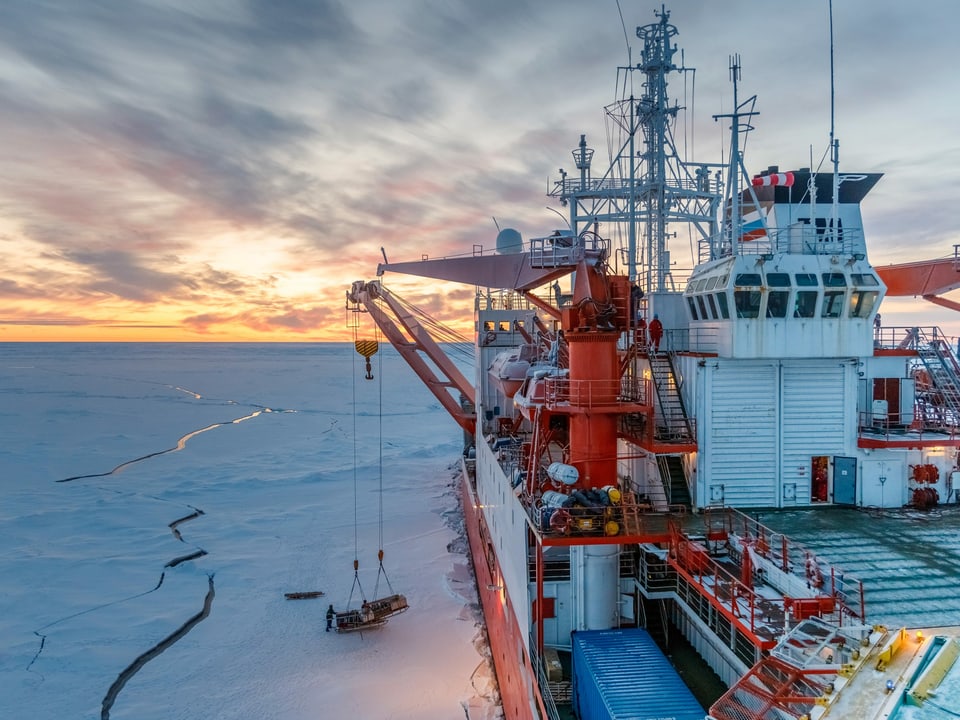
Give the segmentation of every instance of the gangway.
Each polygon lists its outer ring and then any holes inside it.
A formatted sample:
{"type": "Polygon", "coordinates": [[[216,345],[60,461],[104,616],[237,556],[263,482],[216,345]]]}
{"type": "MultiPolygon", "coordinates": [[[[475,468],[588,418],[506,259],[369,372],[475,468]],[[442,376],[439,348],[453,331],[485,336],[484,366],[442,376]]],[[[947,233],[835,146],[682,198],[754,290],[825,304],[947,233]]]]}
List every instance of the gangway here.
{"type": "Polygon", "coordinates": [[[960,425],[960,363],[953,349],[939,328],[933,327],[928,334],[924,328],[912,328],[918,360],[913,373],[916,383],[917,400],[921,416],[928,425],[945,428],[954,428],[960,425]]]}

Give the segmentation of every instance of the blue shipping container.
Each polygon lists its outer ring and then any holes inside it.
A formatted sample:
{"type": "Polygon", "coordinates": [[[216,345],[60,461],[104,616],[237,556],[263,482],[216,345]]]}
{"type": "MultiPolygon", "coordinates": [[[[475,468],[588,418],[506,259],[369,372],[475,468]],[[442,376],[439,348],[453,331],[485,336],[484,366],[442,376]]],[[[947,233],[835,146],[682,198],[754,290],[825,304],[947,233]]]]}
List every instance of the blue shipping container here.
{"type": "Polygon", "coordinates": [[[572,634],[573,703],[580,720],[704,720],[706,713],[646,630],[638,628],[598,631],[579,631],[572,634]]]}

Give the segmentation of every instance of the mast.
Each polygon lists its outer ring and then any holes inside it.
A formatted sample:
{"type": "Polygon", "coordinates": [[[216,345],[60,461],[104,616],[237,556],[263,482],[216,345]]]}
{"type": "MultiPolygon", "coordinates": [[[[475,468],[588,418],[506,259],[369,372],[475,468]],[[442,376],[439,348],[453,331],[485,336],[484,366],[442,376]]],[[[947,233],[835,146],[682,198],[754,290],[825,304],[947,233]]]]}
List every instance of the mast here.
{"type": "MultiPolygon", "coordinates": [[[[717,213],[722,197],[719,180],[711,189],[710,172],[723,166],[717,164],[685,162],[675,144],[674,129],[681,107],[668,96],[668,79],[672,73],[693,71],[675,64],[677,28],[669,22],[670,13],[662,6],[656,23],[637,27],[636,34],[644,43],[639,63],[617,68],[620,96],[606,108],[611,136],[607,145],[613,149],[610,167],[601,175],[587,171],[580,164],[589,162],[585,135],[572,153],[581,177],[576,178],[562,169],[549,195],[570,206],[571,229],[578,236],[596,222],[603,236],[611,239],[621,271],[632,280],[639,279],[645,291],[673,291],[672,263],[669,241],[675,234],[671,225],[678,222],[693,227],[694,244],[704,246],[717,229],[717,213]],[[641,73],[642,91],[637,99],[633,73],[641,73]]],[[[691,257],[690,269],[700,260],[691,257]]]]}
{"type": "Polygon", "coordinates": [[[756,100],[755,94],[740,104],[738,93],[738,84],[741,77],[740,55],[736,54],[730,57],[730,76],[733,87],[733,101],[734,109],[732,113],[712,115],[715,121],[724,118],[731,118],[730,134],[731,138],[730,161],[728,171],[729,205],[727,224],[721,236],[724,247],[717,253],[712,253],[711,257],[726,254],[738,254],[741,230],[743,225],[740,180],[741,175],[745,180],[746,188],[753,192],[750,184],[746,182],[747,175],[743,160],[743,154],[740,148],[740,134],[748,132],[753,129],[749,122],[741,123],[741,119],[760,114],[752,109],[756,100]]]}
{"type": "Polygon", "coordinates": [[[641,119],[645,119],[646,150],[644,157],[646,168],[647,199],[649,210],[647,214],[647,234],[649,250],[645,272],[647,288],[656,292],[667,290],[666,281],[670,271],[670,257],[667,249],[666,222],[667,199],[666,156],[665,150],[676,150],[668,133],[669,122],[676,116],[678,108],[670,106],[667,91],[667,74],[677,70],[672,58],[676,48],[669,43],[678,32],[675,26],[669,24],[669,12],[663,8],[659,14],[660,22],[637,28],[637,36],[645,41],[639,68],[646,76],[643,95],[640,101],[641,119]]]}
{"type": "Polygon", "coordinates": [[[835,242],[842,239],[839,230],[838,212],[839,198],[839,142],[835,136],[835,118],[834,45],[833,22],[832,0],[829,1],[830,59],[830,148],[833,167],[832,187],[831,240],[835,242]]]}

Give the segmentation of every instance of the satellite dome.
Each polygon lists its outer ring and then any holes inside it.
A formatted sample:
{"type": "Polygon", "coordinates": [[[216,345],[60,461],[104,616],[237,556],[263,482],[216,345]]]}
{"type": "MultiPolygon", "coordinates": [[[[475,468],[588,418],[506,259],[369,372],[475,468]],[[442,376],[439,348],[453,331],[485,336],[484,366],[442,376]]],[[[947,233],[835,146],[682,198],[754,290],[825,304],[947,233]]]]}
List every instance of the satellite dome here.
{"type": "Polygon", "coordinates": [[[500,254],[518,253],[523,251],[523,243],[521,235],[517,230],[510,228],[505,228],[498,233],[496,241],[496,251],[500,254]]]}

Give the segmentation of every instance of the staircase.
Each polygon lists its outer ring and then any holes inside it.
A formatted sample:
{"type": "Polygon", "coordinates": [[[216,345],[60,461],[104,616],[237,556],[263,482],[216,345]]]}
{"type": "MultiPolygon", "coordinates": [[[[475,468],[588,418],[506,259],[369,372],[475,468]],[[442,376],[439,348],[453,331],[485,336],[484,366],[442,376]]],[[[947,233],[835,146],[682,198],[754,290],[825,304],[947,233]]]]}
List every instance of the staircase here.
{"type": "Polygon", "coordinates": [[[642,615],[641,624],[648,632],[652,638],[661,649],[666,650],[669,646],[669,632],[670,628],[666,603],[666,599],[649,599],[640,594],[640,608],[642,615]]]}
{"type": "Polygon", "coordinates": [[[960,425],[960,364],[955,353],[938,328],[932,328],[932,337],[928,337],[918,328],[917,353],[926,372],[917,374],[917,399],[922,416],[927,426],[934,425],[944,428],[953,428],[960,425]]]}
{"type": "Polygon", "coordinates": [[[669,353],[653,352],[648,355],[659,411],[656,420],[655,439],[662,442],[677,443],[695,443],[692,424],[687,414],[676,380],[672,359],[669,353]]]}
{"type": "Polygon", "coordinates": [[[662,482],[666,491],[668,502],[671,506],[682,505],[688,509],[693,505],[681,457],[677,455],[658,455],[657,460],[662,482]]]}

